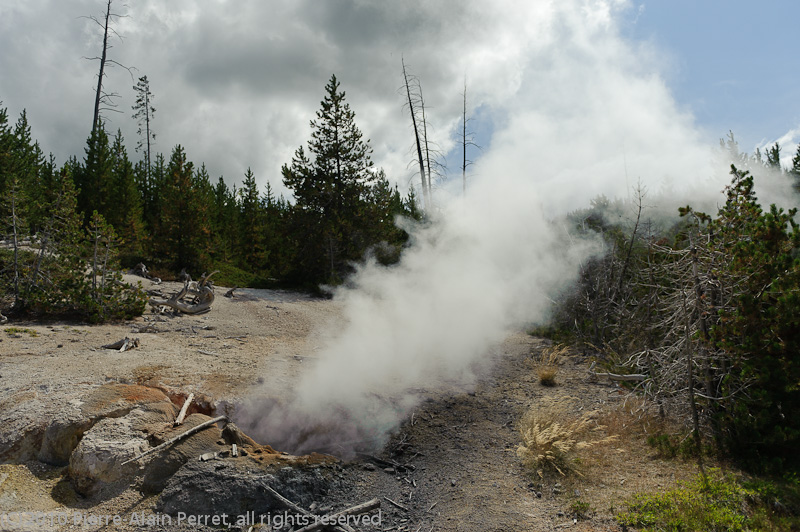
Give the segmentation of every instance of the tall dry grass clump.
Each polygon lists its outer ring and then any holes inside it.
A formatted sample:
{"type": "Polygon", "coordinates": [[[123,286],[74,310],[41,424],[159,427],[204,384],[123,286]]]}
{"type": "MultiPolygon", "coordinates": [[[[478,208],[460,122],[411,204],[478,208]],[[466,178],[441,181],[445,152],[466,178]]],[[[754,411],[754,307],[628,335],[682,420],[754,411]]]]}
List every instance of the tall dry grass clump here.
{"type": "Polygon", "coordinates": [[[603,436],[605,427],[597,423],[598,411],[586,412],[579,416],[571,412],[573,402],[569,397],[533,405],[521,418],[519,427],[522,439],[517,451],[524,464],[534,470],[542,477],[547,470],[554,470],[563,476],[571,472],[576,472],[576,459],[581,450],[615,440],[617,436],[603,436]]]}
{"type": "Polygon", "coordinates": [[[557,374],[561,360],[568,352],[568,347],[562,344],[556,344],[542,350],[536,362],[536,371],[541,385],[548,386],[555,386],[556,382],[555,378],[557,374]]]}

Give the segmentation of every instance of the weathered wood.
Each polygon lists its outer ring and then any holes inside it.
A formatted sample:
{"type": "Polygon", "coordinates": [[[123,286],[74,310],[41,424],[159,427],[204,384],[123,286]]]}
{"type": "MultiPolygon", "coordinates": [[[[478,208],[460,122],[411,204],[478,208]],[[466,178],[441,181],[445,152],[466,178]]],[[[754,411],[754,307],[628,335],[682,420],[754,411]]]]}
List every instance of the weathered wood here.
{"type": "Polygon", "coordinates": [[[105,345],[101,346],[106,349],[112,349],[117,350],[121,352],[128,350],[133,349],[139,346],[139,339],[135,338],[131,339],[126,337],[118,341],[110,344],[105,345]]]}
{"type": "Polygon", "coordinates": [[[605,377],[612,381],[616,381],[620,382],[625,381],[631,381],[640,382],[650,378],[646,375],[642,374],[625,374],[627,375],[593,371],[596,363],[592,362],[588,371],[590,379],[595,379],[599,377],[605,377]]]}
{"type": "MultiPolygon", "coordinates": [[[[326,523],[332,523],[342,516],[358,515],[366,513],[380,507],[380,502],[376,497],[366,502],[346,509],[336,513],[325,516],[326,523]]],[[[294,532],[312,532],[320,529],[326,526],[332,526],[329,524],[323,524],[322,520],[321,516],[316,522],[306,526],[294,532]]]]}
{"type": "Polygon", "coordinates": [[[406,512],[410,511],[409,510],[408,508],[400,504],[385,496],[384,495],[384,499],[391,504],[396,507],[406,512]]]}
{"type": "Polygon", "coordinates": [[[236,443],[233,443],[231,446],[231,456],[234,457],[238,457],[239,455],[239,453],[238,448],[236,443]]]}
{"type": "Polygon", "coordinates": [[[138,460],[148,455],[162,450],[179,441],[215,424],[220,421],[227,420],[226,416],[219,416],[217,417],[202,423],[168,440],[163,443],[140,454],[120,464],[123,466],[127,464],[138,460]]]}
{"type": "Polygon", "coordinates": [[[232,298],[234,297],[234,291],[238,289],[240,287],[236,286],[227,291],[224,295],[225,297],[232,298]]]}
{"type": "Polygon", "coordinates": [[[179,413],[179,414],[173,424],[173,426],[178,426],[182,424],[187,413],[188,409],[192,402],[194,398],[194,393],[190,393],[188,397],[185,400],[179,413]]]}
{"type": "Polygon", "coordinates": [[[4,324],[7,323],[8,319],[8,318],[1,313],[0,314],[0,324],[4,324]]]}
{"type": "Polygon", "coordinates": [[[189,290],[189,283],[184,285],[183,289],[166,300],[154,298],[150,299],[149,304],[155,306],[166,306],[187,314],[196,315],[210,311],[215,298],[213,290],[209,285],[198,289],[197,296],[197,302],[193,303],[188,303],[181,301],[187,294],[189,290]]]}
{"type": "MultiPolygon", "coordinates": [[[[296,513],[310,518],[311,520],[315,522],[321,518],[315,515],[299,506],[288,499],[268,485],[262,487],[276,500],[296,513]]],[[[354,532],[352,528],[346,525],[344,526],[332,526],[335,530],[347,532],[354,532]]]]}
{"type": "Polygon", "coordinates": [[[166,300],[163,299],[151,298],[149,302],[153,307],[166,306],[187,314],[197,315],[210,311],[215,298],[213,284],[209,279],[219,271],[215,271],[207,275],[204,273],[200,280],[195,284],[187,274],[187,280],[181,290],[166,300]],[[188,293],[195,297],[195,301],[191,303],[182,301],[188,293]]]}

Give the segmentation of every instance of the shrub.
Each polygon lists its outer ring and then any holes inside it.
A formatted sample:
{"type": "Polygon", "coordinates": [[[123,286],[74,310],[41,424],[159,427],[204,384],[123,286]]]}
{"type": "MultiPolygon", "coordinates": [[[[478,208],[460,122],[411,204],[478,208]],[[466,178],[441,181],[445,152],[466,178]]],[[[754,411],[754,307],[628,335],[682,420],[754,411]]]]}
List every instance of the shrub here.
{"type": "Polygon", "coordinates": [[[775,483],[764,481],[739,482],[732,474],[723,474],[719,469],[712,469],[705,479],[700,475],[692,482],[680,484],[678,488],[660,494],[637,494],[625,503],[629,510],[615,515],[618,523],[624,527],[630,526],[642,531],[701,531],[796,530],[800,522],[797,511],[797,487],[783,486],[779,489],[775,483]]]}
{"type": "Polygon", "coordinates": [[[603,438],[597,434],[605,428],[596,423],[597,412],[588,412],[579,417],[572,415],[568,410],[570,400],[561,400],[532,406],[522,417],[519,428],[523,440],[516,451],[524,464],[542,476],[546,470],[555,470],[562,476],[575,471],[578,454],[580,450],[616,439],[612,436],[603,438]]]}
{"type": "Polygon", "coordinates": [[[560,360],[566,353],[568,349],[565,345],[558,344],[550,347],[546,348],[540,353],[536,369],[540,384],[547,386],[556,386],[555,378],[558,372],[558,367],[560,360]]]}

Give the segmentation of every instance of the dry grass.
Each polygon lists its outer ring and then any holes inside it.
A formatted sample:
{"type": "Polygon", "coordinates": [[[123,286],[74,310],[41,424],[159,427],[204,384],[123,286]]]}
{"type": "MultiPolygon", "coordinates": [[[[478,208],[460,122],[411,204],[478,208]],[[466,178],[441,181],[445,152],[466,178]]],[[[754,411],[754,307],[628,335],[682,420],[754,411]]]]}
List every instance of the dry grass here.
{"type": "Polygon", "coordinates": [[[568,352],[568,347],[561,344],[556,344],[542,350],[536,362],[536,371],[541,385],[548,386],[556,386],[556,378],[561,360],[568,352]]]}
{"type": "Polygon", "coordinates": [[[607,436],[603,434],[605,427],[597,423],[598,412],[593,411],[577,415],[572,413],[575,401],[570,398],[563,398],[541,403],[533,406],[524,414],[520,422],[520,431],[523,443],[517,448],[517,453],[526,465],[537,472],[542,477],[547,470],[554,470],[563,476],[572,472],[577,472],[577,461],[580,451],[616,439],[616,436],[607,436]]]}

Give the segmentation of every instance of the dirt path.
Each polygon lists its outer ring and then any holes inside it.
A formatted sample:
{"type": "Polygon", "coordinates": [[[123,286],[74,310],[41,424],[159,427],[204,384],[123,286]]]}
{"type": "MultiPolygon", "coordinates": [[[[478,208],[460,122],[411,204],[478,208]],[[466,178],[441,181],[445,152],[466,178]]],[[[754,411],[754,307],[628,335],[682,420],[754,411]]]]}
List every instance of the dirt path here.
{"type": "MultiPolygon", "coordinates": [[[[619,395],[607,384],[586,382],[586,361],[576,356],[562,361],[555,388],[539,385],[531,362],[546,342],[518,332],[485,356],[492,361],[491,368],[476,384],[463,389],[451,385],[431,392],[407,420],[380,456],[342,464],[342,487],[319,504],[337,509],[376,497],[382,500],[382,524],[372,530],[424,531],[497,530],[618,530],[610,515],[626,496],[635,491],[664,488],[692,474],[692,465],[655,459],[619,408],[619,395]],[[545,397],[574,397],[576,410],[601,409],[610,421],[609,430],[622,438],[586,456],[581,478],[538,478],[523,467],[515,452],[520,440],[516,424],[527,407],[545,397]],[[584,519],[573,522],[572,508],[577,500],[593,508],[584,519]],[[410,466],[397,469],[381,460],[410,466]]],[[[108,382],[153,384],[184,393],[204,394],[208,401],[238,402],[265,376],[289,387],[311,362],[319,340],[313,336],[320,325],[340,319],[336,303],[287,292],[266,290],[237,290],[235,299],[218,297],[213,310],[204,316],[168,318],[149,314],[128,324],[98,326],[12,323],[0,328],[0,452],[5,453],[0,469],[0,514],[24,510],[131,516],[131,512],[151,512],[155,501],[132,490],[83,499],[76,495],[63,475],[64,469],[44,465],[34,460],[37,432],[84,392],[108,382]],[[140,338],[140,348],[122,353],[100,347],[126,336],[140,338]]],[[[88,526],[54,527],[50,530],[204,530],[199,527],[106,527],[88,526]]],[[[161,288],[167,295],[179,285],[170,283],[161,288]]],[[[25,530],[8,526],[0,530],[25,530]]]]}

